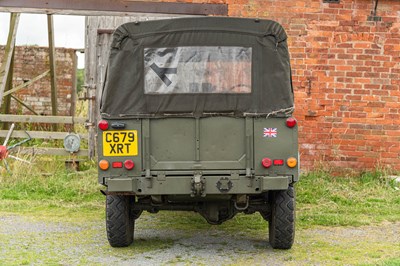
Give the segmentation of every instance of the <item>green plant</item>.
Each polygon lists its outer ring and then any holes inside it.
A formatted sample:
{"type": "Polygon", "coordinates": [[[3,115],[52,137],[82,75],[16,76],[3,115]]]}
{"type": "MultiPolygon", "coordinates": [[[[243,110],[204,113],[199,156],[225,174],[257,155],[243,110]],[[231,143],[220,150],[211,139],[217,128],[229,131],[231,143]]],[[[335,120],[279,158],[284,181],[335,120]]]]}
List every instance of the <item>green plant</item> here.
{"type": "Polygon", "coordinates": [[[77,69],[76,75],[77,77],[77,83],[76,88],[77,86],[77,91],[78,95],[81,91],[83,91],[84,80],[85,70],[83,69],[77,69]]]}

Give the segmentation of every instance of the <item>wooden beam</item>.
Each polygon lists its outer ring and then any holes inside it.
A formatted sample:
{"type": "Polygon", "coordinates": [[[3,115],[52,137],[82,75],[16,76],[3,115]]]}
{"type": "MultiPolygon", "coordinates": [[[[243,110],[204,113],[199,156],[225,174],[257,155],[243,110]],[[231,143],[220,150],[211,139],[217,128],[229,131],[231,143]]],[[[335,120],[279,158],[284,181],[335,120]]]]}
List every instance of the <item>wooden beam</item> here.
{"type": "Polygon", "coordinates": [[[24,0],[0,0],[0,11],[5,12],[12,12],[58,14],[79,15],[132,15],[132,13],[150,13],[173,14],[200,15],[219,15],[224,16],[228,15],[228,4],[222,4],[190,3],[162,2],[142,1],[120,0],[115,0],[111,1],[107,0],[50,0],[32,0],[28,1],[24,0]]]}
{"type": "MultiPolygon", "coordinates": [[[[11,105],[11,98],[9,95],[7,98],[6,93],[11,90],[13,86],[13,77],[15,50],[14,48],[13,50],[10,68],[8,74],[6,82],[5,91],[7,92],[3,95],[4,99],[4,107],[3,112],[4,114],[8,114],[10,113],[11,105]]],[[[7,123],[3,123],[3,125],[2,129],[4,130],[9,129],[9,124],[7,123]]]]}
{"type": "MultiPolygon", "coordinates": [[[[0,69],[0,106],[1,108],[3,97],[3,95],[7,81],[8,75],[11,65],[12,57],[15,45],[16,37],[17,30],[20,16],[20,14],[16,13],[12,13],[11,18],[8,38],[2,63],[0,69]]],[[[1,5],[1,0],[0,3],[1,5]]]]}
{"type": "Polygon", "coordinates": [[[23,102],[22,100],[17,97],[13,95],[10,95],[13,99],[26,108],[34,114],[37,115],[41,115],[38,113],[32,108],[28,105],[23,102]]]}
{"type": "MultiPolygon", "coordinates": [[[[48,140],[63,139],[67,136],[68,132],[59,132],[39,131],[27,131],[31,138],[36,139],[44,139],[48,140]]],[[[27,138],[25,131],[18,131],[14,130],[12,136],[12,138],[27,138]]],[[[7,134],[8,130],[0,130],[0,137],[5,137],[7,134]]],[[[88,135],[86,134],[79,134],[80,138],[83,139],[88,139],[88,135]]]]}
{"type": "MultiPolygon", "coordinates": [[[[19,147],[15,149],[17,154],[40,155],[53,155],[66,156],[71,154],[64,149],[62,148],[46,148],[26,147],[19,147]]],[[[74,153],[75,155],[80,156],[88,156],[88,150],[86,149],[81,149],[76,153],[74,153]]]]}
{"type": "Polygon", "coordinates": [[[5,92],[3,96],[6,96],[12,93],[14,93],[30,85],[44,77],[51,71],[49,70],[47,70],[47,71],[32,79],[27,82],[24,83],[12,89],[5,92]]]}
{"type": "Polygon", "coordinates": [[[42,116],[20,115],[8,115],[0,114],[0,122],[10,122],[31,123],[51,123],[58,124],[56,123],[65,124],[75,124],[77,123],[82,124],[86,122],[87,118],[80,117],[60,116],[42,116]]]}
{"type": "MultiPolygon", "coordinates": [[[[51,15],[47,15],[48,29],[49,54],[50,75],[51,91],[52,116],[56,116],[58,111],[57,98],[57,91],[56,70],[56,62],[55,57],[56,55],[54,43],[54,29],[53,16],[51,15]]],[[[52,128],[56,131],[57,127],[55,124],[52,128]]]]}

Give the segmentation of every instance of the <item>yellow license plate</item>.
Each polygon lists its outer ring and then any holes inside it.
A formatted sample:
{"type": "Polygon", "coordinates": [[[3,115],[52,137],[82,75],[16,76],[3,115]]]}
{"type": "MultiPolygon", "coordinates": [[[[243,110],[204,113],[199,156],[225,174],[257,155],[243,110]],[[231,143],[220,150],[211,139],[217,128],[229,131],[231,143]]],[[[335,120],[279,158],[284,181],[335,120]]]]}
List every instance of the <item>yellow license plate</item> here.
{"type": "Polygon", "coordinates": [[[103,156],[138,156],[138,149],[137,130],[123,130],[121,131],[109,131],[103,132],[103,156]]]}

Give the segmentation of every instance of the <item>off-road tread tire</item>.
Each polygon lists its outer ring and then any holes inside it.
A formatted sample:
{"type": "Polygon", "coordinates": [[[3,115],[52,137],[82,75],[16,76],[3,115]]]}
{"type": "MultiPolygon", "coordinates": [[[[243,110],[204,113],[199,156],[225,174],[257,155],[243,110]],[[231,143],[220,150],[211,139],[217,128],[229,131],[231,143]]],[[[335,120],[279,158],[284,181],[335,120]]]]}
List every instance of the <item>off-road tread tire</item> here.
{"type": "Polygon", "coordinates": [[[272,248],[277,249],[290,249],[293,245],[295,233],[295,191],[293,186],[289,186],[287,190],[274,191],[271,195],[271,214],[269,222],[269,241],[272,248]]]}
{"type": "Polygon", "coordinates": [[[119,195],[106,195],[106,226],[107,236],[109,243],[112,247],[126,247],[133,243],[134,235],[134,229],[135,221],[132,214],[132,205],[134,201],[133,196],[119,195]]]}

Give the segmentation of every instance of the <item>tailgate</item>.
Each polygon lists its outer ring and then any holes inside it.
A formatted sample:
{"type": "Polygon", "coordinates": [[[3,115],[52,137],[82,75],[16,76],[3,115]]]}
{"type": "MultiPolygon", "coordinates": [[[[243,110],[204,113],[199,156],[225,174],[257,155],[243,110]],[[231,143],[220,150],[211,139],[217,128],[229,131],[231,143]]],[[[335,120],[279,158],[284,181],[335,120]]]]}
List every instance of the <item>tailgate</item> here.
{"type": "Polygon", "coordinates": [[[151,170],[179,170],[202,169],[215,170],[238,169],[246,169],[246,118],[217,117],[209,117],[207,118],[180,118],[150,119],[148,126],[144,122],[143,131],[148,127],[150,157],[151,165],[151,170]]]}

